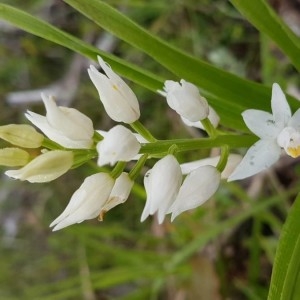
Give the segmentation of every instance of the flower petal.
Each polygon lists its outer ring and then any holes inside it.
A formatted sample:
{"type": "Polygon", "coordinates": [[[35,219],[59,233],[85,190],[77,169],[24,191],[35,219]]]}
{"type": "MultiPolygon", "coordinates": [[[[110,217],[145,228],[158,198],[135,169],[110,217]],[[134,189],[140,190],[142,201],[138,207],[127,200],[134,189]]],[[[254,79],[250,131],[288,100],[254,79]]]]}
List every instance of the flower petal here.
{"type": "Polygon", "coordinates": [[[270,113],[264,111],[252,109],[251,109],[244,111],[242,114],[244,121],[247,126],[254,134],[263,139],[276,139],[277,135],[280,133],[281,129],[276,126],[275,121],[273,117],[270,113]]]}
{"type": "Polygon", "coordinates": [[[298,109],[294,114],[290,120],[287,127],[292,127],[298,131],[300,131],[300,109],[298,109]]]}
{"type": "Polygon", "coordinates": [[[221,176],[219,171],[214,167],[209,165],[200,167],[189,174],[184,181],[179,191],[178,195],[176,199],[170,208],[168,212],[172,212],[171,222],[177,216],[184,211],[192,209],[198,207],[206,201],[215,193],[218,188],[220,181],[221,176]]]}
{"type": "Polygon", "coordinates": [[[241,162],[229,177],[227,181],[231,181],[243,179],[249,177],[269,168],[271,166],[279,159],[281,153],[281,149],[278,145],[276,141],[268,140],[260,140],[251,147],[249,149],[241,162]]]}
{"type": "Polygon", "coordinates": [[[288,123],[291,117],[291,110],[289,105],[283,92],[280,87],[277,83],[274,83],[272,87],[272,93],[271,104],[273,116],[276,124],[279,128],[283,129],[288,123]]]}
{"type": "Polygon", "coordinates": [[[176,159],[173,155],[167,155],[156,163],[152,169],[148,171],[144,178],[144,183],[147,196],[146,204],[143,211],[141,218],[142,223],[149,215],[153,215],[156,211],[158,214],[158,221],[161,225],[170,206],[176,197],[182,181],[182,176],[179,164],[176,159]]]}
{"type": "Polygon", "coordinates": [[[22,168],[17,170],[10,170],[5,172],[6,175],[13,178],[22,180],[26,180],[33,183],[37,183],[48,182],[53,180],[59,177],[68,171],[72,167],[73,161],[73,153],[70,151],[53,150],[40,155],[34,159],[22,168]]]}

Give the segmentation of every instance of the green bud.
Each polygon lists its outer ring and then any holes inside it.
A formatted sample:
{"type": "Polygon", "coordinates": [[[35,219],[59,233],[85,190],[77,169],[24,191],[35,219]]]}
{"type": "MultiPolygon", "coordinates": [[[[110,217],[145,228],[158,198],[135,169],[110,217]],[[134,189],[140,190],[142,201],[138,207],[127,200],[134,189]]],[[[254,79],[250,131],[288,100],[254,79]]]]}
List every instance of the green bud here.
{"type": "Polygon", "coordinates": [[[14,145],[19,146],[25,148],[38,148],[41,146],[44,139],[44,136],[36,131],[32,126],[24,124],[10,124],[8,125],[0,126],[0,138],[14,145]]]}
{"type": "Polygon", "coordinates": [[[0,149],[0,165],[5,166],[13,167],[16,166],[22,166],[26,165],[29,162],[30,158],[30,154],[25,151],[21,149],[17,148],[2,148],[4,149],[0,149]]]}

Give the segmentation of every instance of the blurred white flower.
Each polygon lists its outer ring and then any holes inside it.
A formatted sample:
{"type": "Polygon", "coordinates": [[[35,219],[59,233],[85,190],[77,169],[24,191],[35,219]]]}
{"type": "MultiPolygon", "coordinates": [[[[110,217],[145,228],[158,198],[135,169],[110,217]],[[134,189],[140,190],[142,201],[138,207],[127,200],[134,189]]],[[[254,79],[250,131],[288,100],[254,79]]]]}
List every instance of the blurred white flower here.
{"type": "Polygon", "coordinates": [[[292,116],[291,110],[284,94],[278,84],[274,83],[272,89],[272,98],[271,100],[272,114],[264,111],[251,109],[242,113],[243,118],[248,128],[261,139],[249,148],[246,154],[241,162],[229,177],[228,181],[243,179],[258,173],[268,168],[272,165],[279,159],[281,152],[281,148],[283,148],[287,154],[293,157],[298,157],[300,154],[300,109],[292,116]]]}
{"type": "MultiPolygon", "coordinates": [[[[210,106],[209,107],[209,111],[208,118],[213,126],[214,126],[216,129],[219,123],[220,119],[220,117],[219,116],[214,109],[210,106]]],[[[201,121],[193,122],[192,122],[185,118],[181,116],[181,118],[184,124],[188,126],[193,127],[199,128],[203,130],[205,130],[204,126],[202,125],[201,121]]]]}
{"type": "Polygon", "coordinates": [[[70,151],[55,150],[53,151],[49,151],[45,153],[38,156],[22,168],[17,170],[10,170],[5,172],[6,175],[13,178],[18,179],[23,181],[26,180],[33,183],[37,183],[48,182],[53,180],[59,177],[68,171],[72,167],[73,161],[73,153],[70,151]]]}
{"type": "Polygon", "coordinates": [[[168,155],[161,159],[154,165],[152,169],[147,172],[144,178],[144,182],[145,188],[147,194],[147,198],[146,202],[141,218],[142,223],[149,215],[158,214],[158,221],[160,225],[162,223],[167,213],[169,208],[175,199],[179,190],[182,180],[182,175],[179,164],[175,157],[172,155],[168,155]]]}
{"type": "Polygon", "coordinates": [[[25,114],[28,120],[32,122],[36,126],[50,139],[64,147],[73,149],[90,148],[93,143],[93,137],[94,131],[92,121],[85,115],[73,108],[62,107],[58,107],[55,102],[53,97],[42,94],[42,98],[46,109],[46,116],[43,116],[30,111],[25,114]]]}
{"type": "Polygon", "coordinates": [[[159,93],[166,97],[168,105],[180,115],[191,122],[195,122],[200,121],[208,117],[209,113],[209,107],[207,102],[205,98],[201,96],[197,87],[193,84],[185,81],[183,79],[179,82],[181,83],[170,80],[165,81],[164,91],[159,91],[159,93]]]}
{"type": "Polygon", "coordinates": [[[139,119],[140,113],[139,104],[135,94],[129,87],[111,68],[99,55],[98,60],[101,67],[105,73],[105,75],[99,72],[95,67],[91,65],[88,71],[89,76],[99,93],[100,99],[103,104],[107,114],[115,121],[120,122],[128,123],[132,123],[139,119]]]}
{"type": "Polygon", "coordinates": [[[118,161],[129,161],[133,159],[137,155],[139,151],[141,146],[136,137],[130,130],[125,127],[121,125],[117,125],[111,129],[104,135],[104,139],[97,144],[97,149],[99,156],[98,161],[98,165],[102,166],[106,164],[114,165],[118,161]]]}
{"type": "Polygon", "coordinates": [[[50,227],[56,226],[52,230],[55,231],[76,223],[80,223],[85,220],[96,218],[100,213],[102,208],[107,201],[114,185],[114,180],[109,174],[105,173],[98,173],[90,176],[86,178],[80,187],[73,195],[69,203],[65,209],[60,216],[53,221],[50,225],[50,227]]]}
{"type": "Polygon", "coordinates": [[[220,172],[216,168],[212,166],[207,165],[200,167],[188,174],[183,183],[174,202],[168,210],[167,213],[172,213],[171,221],[173,221],[178,215],[184,211],[188,210],[193,209],[201,205],[209,199],[217,190],[219,186],[221,177],[220,172]]]}

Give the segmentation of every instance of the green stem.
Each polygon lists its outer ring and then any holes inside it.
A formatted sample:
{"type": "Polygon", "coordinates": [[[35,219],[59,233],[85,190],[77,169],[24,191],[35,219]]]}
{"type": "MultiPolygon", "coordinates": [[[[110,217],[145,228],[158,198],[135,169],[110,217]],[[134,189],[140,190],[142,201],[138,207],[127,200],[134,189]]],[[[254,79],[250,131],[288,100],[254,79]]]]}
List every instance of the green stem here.
{"type": "Polygon", "coordinates": [[[211,121],[207,118],[203,120],[201,120],[201,122],[205,130],[209,136],[209,137],[214,138],[216,138],[218,135],[218,133],[214,126],[212,125],[211,121]]]}
{"type": "Polygon", "coordinates": [[[61,150],[65,149],[64,147],[45,137],[42,143],[42,147],[52,150],[61,150]]]}
{"type": "Polygon", "coordinates": [[[126,162],[123,161],[119,161],[111,172],[110,175],[111,177],[115,179],[119,177],[123,171],[125,167],[126,163],[126,162]]]}
{"type": "Polygon", "coordinates": [[[144,143],[141,148],[140,153],[147,153],[151,155],[158,155],[163,156],[167,154],[169,149],[173,145],[177,145],[177,152],[197,150],[204,148],[208,148],[219,147],[226,145],[231,148],[240,148],[244,147],[248,148],[257,141],[257,137],[253,135],[246,135],[240,136],[231,134],[233,135],[222,135],[215,138],[207,138],[189,139],[167,140],[161,141],[157,141],[153,143],[144,143]]]}
{"type": "Polygon", "coordinates": [[[104,138],[99,132],[95,131],[94,132],[93,139],[95,143],[96,144],[104,139],[104,138]]]}
{"type": "Polygon", "coordinates": [[[226,145],[221,147],[221,152],[220,159],[216,167],[219,172],[222,173],[222,172],[225,168],[228,160],[229,151],[229,147],[226,145]]]}
{"type": "Polygon", "coordinates": [[[135,165],[131,170],[129,173],[129,177],[134,181],[140,173],[145,163],[148,158],[148,154],[145,154],[141,156],[135,165]]]}
{"type": "Polygon", "coordinates": [[[148,141],[153,143],[157,141],[153,136],[148,129],[144,127],[142,123],[137,120],[129,125],[138,133],[148,141]]]}

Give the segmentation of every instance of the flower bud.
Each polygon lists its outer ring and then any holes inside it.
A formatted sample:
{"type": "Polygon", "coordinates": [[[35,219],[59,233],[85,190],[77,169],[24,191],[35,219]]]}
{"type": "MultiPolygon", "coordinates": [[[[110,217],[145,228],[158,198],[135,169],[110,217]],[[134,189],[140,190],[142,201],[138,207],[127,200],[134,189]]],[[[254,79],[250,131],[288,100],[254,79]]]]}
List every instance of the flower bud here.
{"type": "MultiPolygon", "coordinates": [[[[215,127],[213,128],[217,128],[218,124],[219,124],[220,118],[219,116],[214,109],[210,106],[209,107],[209,113],[208,118],[213,126],[215,127]]],[[[205,130],[204,126],[203,126],[201,121],[193,122],[192,122],[187,119],[183,117],[181,117],[181,118],[185,125],[192,127],[201,128],[199,129],[205,130]]]]}
{"type": "Polygon", "coordinates": [[[73,161],[73,153],[69,151],[53,150],[55,151],[49,151],[45,153],[40,155],[31,161],[26,165],[22,168],[17,170],[10,170],[5,172],[6,175],[13,178],[22,180],[22,181],[26,180],[33,183],[49,182],[59,177],[68,171],[72,167],[73,161]]]}
{"type": "Polygon", "coordinates": [[[140,115],[139,104],[136,96],[126,83],[112,70],[108,64],[104,62],[102,58],[98,55],[98,60],[101,67],[105,73],[105,75],[97,71],[95,67],[91,65],[88,71],[89,76],[99,93],[100,99],[103,104],[107,114],[115,121],[120,122],[128,123],[132,123],[139,119],[140,115]]]}
{"type": "Polygon", "coordinates": [[[30,158],[30,155],[25,151],[21,149],[17,148],[2,148],[4,149],[0,149],[0,165],[5,166],[13,167],[18,166],[23,166],[27,164],[30,158]]]}
{"type": "Polygon", "coordinates": [[[19,146],[23,148],[38,148],[41,146],[44,139],[44,136],[36,131],[32,126],[24,124],[10,124],[8,125],[0,126],[0,138],[14,145],[19,146]]]}
{"type": "Polygon", "coordinates": [[[187,119],[192,122],[200,121],[208,117],[209,113],[209,107],[207,102],[205,98],[201,96],[197,87],[193,84],[185,81],[183,79],[179,82],[181,83],[170,80],[165,81],[164,91],[158,91],[166,97],[168,105],[174,110],[181,116],[187,119]]]}
{"type": "Polygon", "coordinates": [[[50,225],[50,227],[56,226],[52,229],[55,231],[76,223],[80,223],[85,220],[91,219],[97,217],[100,213],[101,209],[106,202],[110,194],[113,187],[115,181],[109,174],[105,173],[98,173],[90,176],[86,178],[78,190],[73,194],[69,203],[65,209],[60,216],[55,219],[50,225]]]}
{"type": "Polygon", "coordinates": [[[171,206],[174,201],[176,197],[182,181],[182,175],[179,164],[175,157],[172,155],[167,155],[156,163],[152,169],[147,172],[144,178],[144,183],[147,196],[146,204],[143,211],[141,218],[141,223],[150,215],[152,215],[157,212],[158,216],[158,221],[161,225],[165,217],[168,212],[169,207],[171,206]]]}
{"type": "Polygon", "coordinates": [[[102,166],[106,164],[114,165],[118,161],[129,161],[133,159],[138,153],[141,147],[136,137],[130,130],[125,127],[121,125],[117,125],[111,129],[105,134],[104,139],[97,144],[97,150],[99,154],[98,165],[102,166]]]}
{"type": "Polygon", "coordinates": [[[74,149],[78,149],[82,148],[87,149],[91,147],[93,143],[93,137],[94,131],[92,121],[85,115],[73,108],[63,107],[58,107],[55,102],[53,97],[42,94],[42,98],[47,112],[46,117],[29,111],[25,114],[28,120],[32,122],[36,126],[50,139],[64,147],[74,149]]]}

